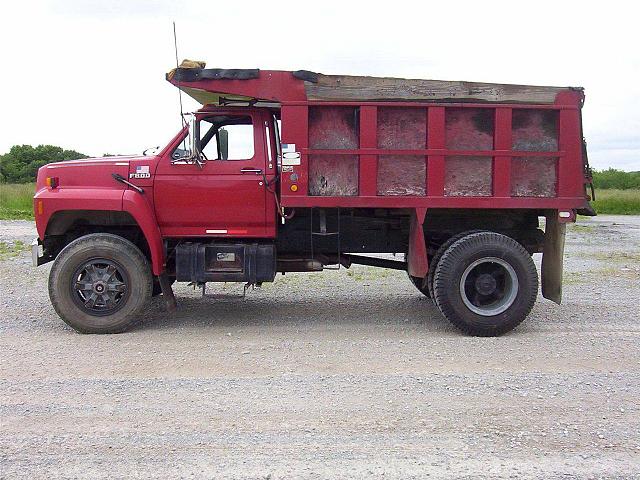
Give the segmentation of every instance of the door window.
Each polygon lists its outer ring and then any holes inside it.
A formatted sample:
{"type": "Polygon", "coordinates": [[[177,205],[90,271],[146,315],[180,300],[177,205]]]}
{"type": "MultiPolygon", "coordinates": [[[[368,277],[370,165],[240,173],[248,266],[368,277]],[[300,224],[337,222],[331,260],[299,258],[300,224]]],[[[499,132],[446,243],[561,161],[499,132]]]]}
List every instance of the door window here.
{"type": "Polygon", "coordinates": [[[254,130],[251,116],[238,116],[216,115],[203,118],[199,123],[200,146],[201,151],[208,160],[251,160],[254,156],[254,130]]]}

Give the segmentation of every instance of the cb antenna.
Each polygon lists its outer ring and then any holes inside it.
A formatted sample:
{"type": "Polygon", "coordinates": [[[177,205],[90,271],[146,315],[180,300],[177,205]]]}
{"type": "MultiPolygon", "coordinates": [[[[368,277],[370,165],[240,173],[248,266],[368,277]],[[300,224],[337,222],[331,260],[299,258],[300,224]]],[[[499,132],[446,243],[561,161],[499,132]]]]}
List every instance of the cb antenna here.
{"type": "MultiPolygon", "coordinates": [[[[179,67],[178,54],[177,41],[176,28],[176,24],[173,20],[173,27],[174,47],[175,55],[176,69],[180,68],[179,67]]],[[[184,116],[183,110],[182,95],[182,91],[180,87],[178,87],[178,92],[180,109],[180,113],[182,124],[182,128],[186,127],[186,122],[184,116]]]]}

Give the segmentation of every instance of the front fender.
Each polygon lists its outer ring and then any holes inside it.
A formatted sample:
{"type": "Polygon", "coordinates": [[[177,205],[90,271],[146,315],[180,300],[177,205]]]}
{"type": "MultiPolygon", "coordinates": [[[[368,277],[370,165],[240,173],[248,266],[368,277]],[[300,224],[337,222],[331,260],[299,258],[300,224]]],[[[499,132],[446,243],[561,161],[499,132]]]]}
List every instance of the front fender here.
{"type": "Polygon", "coordinates": [[[131,215],[142,231],[148,244],[151,257],[153,275],[160,275],[164,270],[164,252],[162,240],[154,212],[150,205],[142,195],[132,190],[124,190],[109,188],[93,188],[64,188],[52,189],[44,188],[38,191],[34,197],[34,207],[37,231],[40,239],[44,240],[48,223],[56,212],[80,210],[109,211],[125,211],[131,215]]]}
{"type": "Polygon", "coordinates": [[[153,275],[160,275],[164,270],[164,251],[162,239],[153,209],[143,196],[144,195],[131,190],[125,190],[122,199],[122,209],[130,214],[135,220],[142,231],[147,241],[151,256],[153,275]]]}
{"type": "Polygon", "coordinates": [[[109,188],[58,188],[54,189],[42,188],[34,195],[34,209],[37,231],[40,239],[44,241],[47,226],[52,216],[57,212],[62,211],[85,210],[94,210],[103,211],[107,210],[118,211],[122,210],[124,190],[109,188]]]}

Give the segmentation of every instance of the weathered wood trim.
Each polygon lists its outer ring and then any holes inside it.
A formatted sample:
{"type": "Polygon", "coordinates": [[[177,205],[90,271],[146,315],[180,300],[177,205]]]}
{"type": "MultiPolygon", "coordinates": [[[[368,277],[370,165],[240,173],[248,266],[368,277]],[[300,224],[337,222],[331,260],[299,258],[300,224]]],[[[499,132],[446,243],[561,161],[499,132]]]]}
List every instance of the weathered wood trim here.
{"type": "Polygon", "coordinates": [[[447,81],[351,76],[325,75],[319,74],[317,83],[305,82],[305,90],[309,101],[410,101],[452,101],[457,102],[470,101],[496,103],[513,103],[554,104],[557,93],[569,90],[563,87],[536,86],[484,83],[460,81],[447,81]]]}

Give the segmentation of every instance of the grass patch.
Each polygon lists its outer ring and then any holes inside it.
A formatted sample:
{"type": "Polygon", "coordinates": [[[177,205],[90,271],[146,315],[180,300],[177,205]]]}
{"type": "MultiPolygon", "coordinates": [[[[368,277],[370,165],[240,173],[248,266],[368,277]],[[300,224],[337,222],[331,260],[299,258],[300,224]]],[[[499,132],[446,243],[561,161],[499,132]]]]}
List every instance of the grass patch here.
{"type": "Polygon", "coordinates": [[[574,231],[576,232],[583,233],[593,233],[595,230],[597,228],[591,225],[575,224],[570,224],[569,228],[574,231]]]}
{"type": "Polygon", "coordinates": [[[18,256],[22,253],[30,250],[30,245],[18,240],[12,243],[0,242],[0,260],[4,260],[18,256]]]}
{"type": "Polygon", "coordinates": [[[588,283],[593,283],[595,277],[604,280],[610,278],[619,278],[632,279],[634,280],[640,276],[640,270],[632,268],[621,267],[609,267],[580,271],[563,271],[563,285],[576,285],[588,283]]]}
{"type": "Polygon", "coordinates": [[[633,215],[640,214],[640,189],[618,190],[620,189],[600,189],[596,191],[596,200],[592,204],[598,214],[610,214],[633,215]]]}
{"type": "Polygon", "coordinates": [[[633,262],[640,263],[640,252],[608,252],[606,253],[596,253],[594,257],[599,260],[620,263],[624,263],[633,262]]]}
{"type": "Polygon", "coordinates": [[[33,219],[33,196],[35,192],[35,184],[31,183],[23,184],[0,184],[0,219],[33,219]]]}

